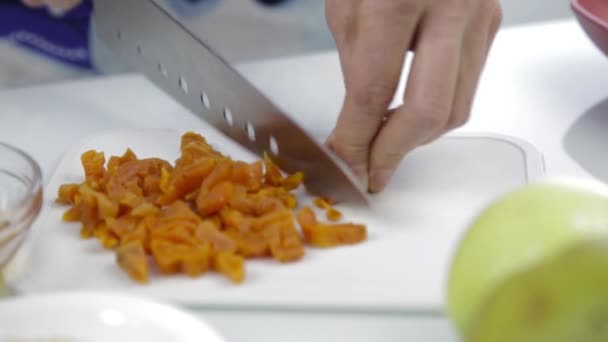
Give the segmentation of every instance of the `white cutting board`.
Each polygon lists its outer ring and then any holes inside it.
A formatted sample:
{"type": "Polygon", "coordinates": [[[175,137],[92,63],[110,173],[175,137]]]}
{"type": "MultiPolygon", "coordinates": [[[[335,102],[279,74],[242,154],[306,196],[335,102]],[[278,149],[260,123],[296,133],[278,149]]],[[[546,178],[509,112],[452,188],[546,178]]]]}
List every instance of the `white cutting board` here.
{"type": "MultiPolygon", "coordinates": [[[[173,160],[177,157],[181,131],[111,131],[91,137],[67,152],[47,186],[43,211],[33,227],[31,238],[11,267],[8,282],[18,293],[76,290],[116,290],[148,295],[190,306],[335,309],[342,310],[408,310],[441,311],[447,274],[454,249],[466,226],[478,211],[501,194],[539,178],[544,173],[541,155],[526,143],[499,136],[449,136],[413,152],[402,165],[386,191],[372,198],[372,209],[355,211],[341,206],[347,219],[368,224],[370,240],[360,245],[329,250],[308,249],[304,259],[294,264],[282,265],[272,261],[251,261],[247,263],[247,281],[241,285],[232,284],[220,276],[208,275],[195,279],[184,277],[154,277],[148,286],[135,285],[114,263],[114,254],[101,249],[95,241],[83,241],[78,238],[79,225],[62,223],[61,216],[65,208],[53,203],[59,184],[83,181],[79,155],[90,148],[103,151],[107,156],[121,154],[129,146],[141,157],[159,157],[173,160]]],[[[252,160],[253,156],[212,129],[205,128],[198,130],[217,148],[237,159],[252,160]]]]}

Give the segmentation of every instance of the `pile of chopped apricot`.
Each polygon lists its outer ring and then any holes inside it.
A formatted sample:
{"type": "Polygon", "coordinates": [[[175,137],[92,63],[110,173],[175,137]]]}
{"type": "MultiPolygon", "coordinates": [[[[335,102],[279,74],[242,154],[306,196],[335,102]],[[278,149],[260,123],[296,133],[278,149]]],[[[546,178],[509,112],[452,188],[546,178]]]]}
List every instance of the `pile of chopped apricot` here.
{"type": "MultiPolygon", "coordinates": [[[[367,238],[366,226],[347,223],[319,223],[312,208],[307,206],[299,209],[295,192],[302,184],[304,175],[300,173],[285,175],[269,157],[252,163],[235,161],[212,148],[201,135],[189,131],[181,138],[181,155],[173,164],[158,158],[139,159],[129,148],[122,156],[112,156],[106,164],[104,153],[91,150],[82,154],[81,158],[85,179],[81,184],[63,184],[58,190],[57,202],[69,206],[62,219],[69,222],[81,222],[80,236],[85,239],[96,238],[103,247],[114,251],[118,266],[136,282],[148,283],[150,267],[154,266],[163,274],[185,274],[195,278],[211,270],[221,273],[237,284],[245,279],[245,259],[271,257],[281,262],[292,262],[304,257],[306,244],[317,247],[331,247],[362,242],[367,238]]],[[[339,221],[342,215],[325,200],[317,198],[315,205],[326,210],[328,221],[339,221]]]]}

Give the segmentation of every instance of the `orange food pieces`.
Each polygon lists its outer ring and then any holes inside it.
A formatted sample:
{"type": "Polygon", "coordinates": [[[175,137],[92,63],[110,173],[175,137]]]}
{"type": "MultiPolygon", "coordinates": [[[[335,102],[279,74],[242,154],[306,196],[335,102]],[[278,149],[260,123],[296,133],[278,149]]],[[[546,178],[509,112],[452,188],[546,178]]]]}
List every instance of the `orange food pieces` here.
{"type": "Polygon", "coordinates": [[[341,220],[343,215],[342,214],[340,211],[332,207],[326,211],[326,218],[330,221],[335,222],[341,220]]]}
{"type": "Polygon", "coordinates": [[[218,272],[225,275],[232,281],[236,283],[241,283],[245,280],[244,258],[240,255],[228,252],[222,252],[215,255],[213,259],[213,268],[218,272]]]}
{"type": "Polygon", "coordinates": [[[238,161],[233,164],[232,173],[232,181],[237,184],[244,186],[247,191],[256,191],[260,189],[263,183],[264,178],[263,169],[263,164],[261,160],[251,164],[249,164],[242,162],[238,161]]]}
{"type": "Polygon", "coordinates": [[[162,273],[167,274],[173,274],[181,272],[190,276],[195,277],[200,276],[208,270],[211,258],[211,249],[208,245],[194,246],[189,246],[173,242],[160,239],[152,239],[150,243],[151,252],[157,266],[162,273]]]}
{"type": "Polygon", "coordinates": [[[218,212],[230,203],[233,194],[234,188],[232,183],[224,180],[223,182],[216,184],[212,189],[207,192],[201,191],[198,196],[196,202],[199,213],[204,217],[209,216],[218,212]]]}
{"type": "MultiPolygon", "coordinates": [[[[64,184],[59,187],[56,202],[69,207],[63,215],[63,221],[82,223],[80,234],[82,238],[96,238],[102,247],[114,251],[118,266],[134,281],[142,284],[149,283],[149,269],[156,268],[162,275],[183,274],[192,277],[198,277],[211,271],[221,274],[234,283],[245,281],[245,261],[254,258],[271,258],[282,263],[294,262],[304,257],[306,245],[330,247],[361,242],[367,237],[365,226],[350,224],[332,224],[319,222],[312,208],[305,207],[295,213],[298,202],[295,192],[303,183],[304,173],[285,175],[268,155],[255,162],[235,161],[217,151],[199,134],[188,132],[182,136],[180,146],[181,154],[173,164],[158,158],[140,159],[130,148],[121,156],[111,156],[106,165],[104,153],[90,150],[82,154],[81,160],[84,171],[84,181],[80,184],[64,184]]],[[[325,210],[328,221],[339,221],[343,215],[325,200],[317,199],[315,205],[325,210]]]]}
{"type": "Polygon", "coordinates": [[[320,209],[327,209],[331,207],[331,205],[328,200],[325,199],[320,197],[318,197],[314,199],[313,202],[316,207],[320,209]]]}
{"type": "Polygon", "coordinates": [[[166,173],[168,179],[164,189],[164,193],[161,197],[161,203],[168,204],[199,188],[201,183],[214,169],[216,165],[216,160],[212,159],[200,159],[176,170],[170,177],[169,174],[165,169],[164,173],[166,173]]]}
{"type": "Polygon", "coordinates": [[[272,161],[268,154],[264,154],[265,177],[265,181],[268,185],[275,186],[281,186],[285,180],[284,176],[282,175],[281,171],[277,165],[272,161]]]}
{"type": "Polygon", "coordinates": [[[280,223],[272,226],[268,229],[266,229],[264,233],[268,241],[271,254],[274,258],[282,262],[296,261],[305,255],[304,246],[297,230],[292,220],[291,222],[280,223]]]}
{"type": "Polygon", "coordinates": [[[322,209],[326,211],[326,217],[329,221],[333,222],[340,221],[342,218],[342,213],[338,210],[334,208],[329,200],[319,197],[318,197],[313,200],[313,203],[317,208],[322,209]]]}
{"type": "Polygon", "coordinates": [[[78,184],[64,184],[59,187],[58,194],[57,203],[62,204],[74,204],[75,202],[75,198],[78,193],[80,185],[78,184]]]}
{"type": "MultiPolygon", "coordinates": [[[[105,173],[105,157],[103,153],[96,152],[91,150],[84,153],[81,157],[81,161],[84,169],[85,177],[86,181],[91,185],[96,185],[104,177],[105,173]]],[[[98,186],[94,186],[95,188],[98,186]]]]}
{"type": "Polygon", "coordinates": [[[120,246],[116,252],[116,261],[120,268],[126,272],[134,281],[144,284],[149,281],[149,271],[146,253],[140,241],[131,241],[130,243],[120,246]]]}
{"type": "Polygon", "coordinates": [[[360,225],[348,223],[342,224],[329,224],[318,222],[313,210],[309,207],[305,207],[299,211],[297,219],[302,228],[303,235],[307,243],[317,247],[332,247],[359,243],[363,241],[367,238],[367,230],[364,225],[360,225]]]}

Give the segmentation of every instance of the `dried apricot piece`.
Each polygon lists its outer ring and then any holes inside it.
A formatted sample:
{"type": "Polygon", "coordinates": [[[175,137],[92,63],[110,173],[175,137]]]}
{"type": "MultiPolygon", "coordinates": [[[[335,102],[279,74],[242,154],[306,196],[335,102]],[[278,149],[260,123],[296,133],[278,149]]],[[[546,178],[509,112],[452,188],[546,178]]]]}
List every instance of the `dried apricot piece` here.
{"type": "Polygon", "coordinates": [[[186,246],[175,244],[168,241],[153,239],[150,242],[150,249],[156,265],[162,274],[172,274],[179,273],[181,266],[179,258],[182,255],[190,251],[190,249],[186,246]]]}
{"type": "Polygon", "coordinates": [[[213,268],[218,272],[228,277],[232,282],[237,283],[241,283],[245,280],[244,258],[239,255],[227,252],[223,252],[215,255],[213,259],[213,268]]]}
{"type": "Polygon", "coordinates": [[[192,132],[188,132],[182,135],[180,147],[182,155],[176,162],[176,166],[180,166],[189,164],[201,158],[221,158],[223,155],[211,147],[203,136],[197,133],[192,132]]]}
{"type": "Polygon", "coordinates": [[[209,221],[207,221],[200,224],[196,229],[194,236],[197,242],[198,242],[202,245],[210,245],[215,252],[235,252],[237,249],[237,244],[229,236],[218,230],[214,224],[209,221]]]}
{"type": "Polygon", "coordinates": [[[292,222],[291,224],[277,224],[264,231],[264,234],[268,242],[272,257],[281,262],[290,262],[295,261],[303,257],[305,253],[301,238],[292,222]]]}
{"type": "Polygon", "coordinates": [[[301,171],[290,175],[284,180],[283,185],[284,188],[289,191],[297,189],[303,182],[304,180],[304,175],[301,171]]]}
{"type": "Polygon", "coordinates": [[[342,219],[342,213],[338,210],[332,207],[330,207],[326,212],[326,217],[329,221],[334,222],[336,222],[342,219]]]}
{"type": "Polygon", "coordinates": [[[216,164],[214,168],[211,172],[203,181],[200,186],[200,193],[205,194],[209,191],[216,185],[222,182],[230,180],[232,172],[232,162],[228,159],[220,159],[216,164]]]}
{"type": "Polygon", "coordinates": [[[237,184],[235,186],[234,184],[233,195],[230,203],[230,207],[244,214],[249,215],[255,215],[257,208],[257,202],[248,195],[247,190],[243,185],[237,184]]]}
{"type": "Polygon", "coordinates": [[[132,217],[124,216],[119,218],[115,219],[106,220],[107,227],[113,234],[120,238],[132,231],[134,231],[138,223],[138,218],[132,217]]]}
{"type": "Polygon", "coordinates": [[[103,224],[95,228],[94,235],[105,249],[112,249],[119,245],[119,238],[104,224],[103,224]]]}
{"type": "Polygon", "coordinates": [[[210,191],[205,193],[201,192],[197,198],[196,202],[199,213],[204,217],[209,216],[218,212],[228,204],[231,200],[234,188],[231,182],[224,181],[214,186],[210,191]]]}
{"type": "Polygon", "coordinates": [[[220,211],[220,215],[221,223],[227,228],[231,228],[239,232],[247,232],[251,230],[251,220],[240,212],[236,210],[232,209],[224,209],[220,211]]]}
{"type": "Polygon", "coordinates": [[[330,225],[319,223],[318,224],[304,228],[303,226],[303,232],[306,242],[317,247],[332,247],[359,243],[365,240],[367,236],[367,230],[364,225],[350,224],[351,223],[330,225]]]}
{"type": "Polygon", "coordinates": [[[63,215],[62,220],[66,222],[75,222],[80,221],[81,217],[81,213],[80,208],[79,206],[74,206],[65,211],[63,215]]]}
{"type": "Polygon", "coordinates": [[[318,197],[313,200],[313,203],[317,208],[325,210],[331,208],[331,204],[325,199],[320,197],[318,197]]]}
{"type": "Polygon", "coordinates": [[[260,161],[250,164],[241,161],[233,162],[232,175],[232,181],[238,184],[242,185],[249,191],[256,191],[260,189],[262,185],[264,177],[263,174],[263,163],[260,161]]]}
{"type": "Polygon", "coordinates": [[[212,254],[212,248],[208,245],[200,245],[192,247],[188,252],[183,254],[178,257],[180,264],[181,271],[185,274],[193,277],[197,277],[203,274],[209,270],[211,262],[212,254]]]}
{"type": "Polygon", "coordinates": [[[56,202],[60,204],[65,204],[67,205],[75,203],[75,196],[78,194],[80,185],[78,184],[64,184],[59,187],[58,192],[58,196],[56,202]]]}
{"type": "Polygon", "coordinates": [[[110,159],[107,166],[107,171],[109,175],[113,175],[115,173],[119,166],[129,161],[133,161],[138,159],[134,152],[130,149],[127,149],[123,155],[121,157],[113,156],[110,159]]]}
{"type": "Polygon", "coordinates": [[[311,228],[316,225],[318,224],[318,222],[315,214],[312,208],[308,207],[304,207],[298,211],[297,218],[298,223],[299,223],[303,230],[311,228]]]}
{"type": "Polygon", "coordinates": [[[147,252],[149,248],[148,241],[148,231],[146,227],[146,221],[142,220],[136,225],[134,229],[127,232],[123,234],[120,238],[120,245],[123,245],[133,241],[137,241],[141,242],[147,252]]]}
{"type": "Polygon", "coordinates": [[[124,207],[124,211],[129,211],[132,209],[137,207],[144,202],[144,198],[141,196],[139,196],[134,193],[129,191],[124,191],[117,200],[119,204],[122,208],[121,209],[122,212],[124,207]]]}
{"type": "Polygon", "coordinates": [[[90,149],[81,155],[81,162],[84,169],[85,179],[87,183],[97,189],[98,184],[104,177],[106,171],[105,166],[105,157],[104,153],[95,151],[90,149]]]}
{"type": "Polygon", "coordinates": [[[144,284],[149,282],[149,273],[147,257],[144,248],[140,241],[132,241],[117,248],[116,253],[116,261],[120,268],[128,274],[130,278],[139,283],[144,284]]]}
{"type": "Polygon", "coordinates": [[[175,221],[190,222],[197,226],[202,221],[201,217],[194,212],[189,204],[183,201],[178,200],[173,203],[167,207],[163,208],[161,212],[160,220],[166,222],[175,221]]]}
{"type": "Polygon", "coordinates": [[[266,184],[273,186],[282,186],[285,179],[279,167],[275,164],[267,153],[265,153],[264,156],[265,176],[265,180],[266,184]]]}
{"type": "Polygon", "coordinates": [[[130,215],[136,217],[141,217],[154,216],[160,213],[160,208],[159,208],[150,202],[144,201],[136,207],[131,210],[130,215]]]}
{"type": "Polygon", "coordinates": [[[226,232],[235,242],[237,246],[237,250],[236,252],[246,258],[252,258],[261,257],[269,255],[269,246],[267,241],[265,237],[261,234],[253,232],[245,231],[239,231],[231,229],[226,232]]]}
{"type": "Polygon", "coordinates": [[[253,220],[251,226],[252,230],[256,231],[260,231],[273,225],[278,224],[286,224],[294,222],[294,216],[292,211],[287,209],[282,209],[267,214],[257,218],[253,220]]]}
{"type": "Polygon", "coordinates": [[[214,169],[216,165],[216,160],[214,159],[207,158],[197,160],[190,164],[182,167],[177,167],[171,175],[163,195],[160,200],[162,204],[168,204],[199,188],[204,179],[207,178],[214,169]]]}
{"type": "Polygon", "coordinates": [[[262,216],[269,213],[276,211],[281,210],[286,208],[284,204],[278,199],[274,197],[260,197],[256,202],[255,215],[262,216]]]}

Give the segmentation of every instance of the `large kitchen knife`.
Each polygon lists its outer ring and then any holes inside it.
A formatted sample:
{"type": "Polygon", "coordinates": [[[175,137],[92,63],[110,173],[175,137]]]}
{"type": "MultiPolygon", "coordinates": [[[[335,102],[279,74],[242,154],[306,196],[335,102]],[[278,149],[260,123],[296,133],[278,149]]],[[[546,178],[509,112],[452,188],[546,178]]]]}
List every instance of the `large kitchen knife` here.
{"type": "MultiPolygon", "coordinates": [[[[184,106],[235,141],[261,157],[266,151],[280,167],[288,172],[302,171],[305,175],[306,189],[313,194],[331,198],[337,201],[358,204],[367,204],[366,192],[346,165],[285,114],[199,38],[152,0],[94,0],[94,18],[98,36],[119,56],[184,106]]],[[[133,99],[134,104],[145,99],[133,99]]]]}

